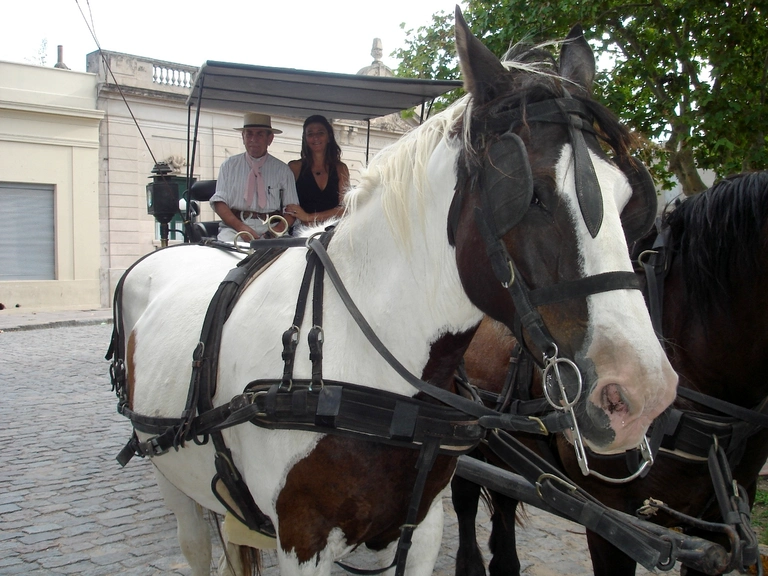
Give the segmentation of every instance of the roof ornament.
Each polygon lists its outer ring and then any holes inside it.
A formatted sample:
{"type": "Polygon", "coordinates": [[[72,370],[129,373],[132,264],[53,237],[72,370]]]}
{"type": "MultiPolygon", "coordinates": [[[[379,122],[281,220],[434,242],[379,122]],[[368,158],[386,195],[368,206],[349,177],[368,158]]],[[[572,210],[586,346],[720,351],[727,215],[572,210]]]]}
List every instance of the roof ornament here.
{"type": "Polygon", "coordinates": [[[383,50],[383,45],[380,38],[374,38],[370,55],[374,58],[371,65],[364,67],[357,72],[358,75],[377,76],[385,76],[389,77],[394,76],[394,72],[382,62],[383,50]]]}

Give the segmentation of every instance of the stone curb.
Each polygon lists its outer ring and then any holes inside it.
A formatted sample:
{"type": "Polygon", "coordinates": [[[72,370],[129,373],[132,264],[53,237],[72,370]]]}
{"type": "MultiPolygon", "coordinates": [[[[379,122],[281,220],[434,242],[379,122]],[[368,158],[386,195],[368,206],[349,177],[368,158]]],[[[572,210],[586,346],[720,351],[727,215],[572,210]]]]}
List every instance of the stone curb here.
{"type": "Polygon", "coordinates": [[[90,319],[77,319],[25,324],[21,324],[7,327],[0,327],[0,333],[44,329],[66,327],[89,325],[112,324],[112,318],[92,318],[90,319]]]}

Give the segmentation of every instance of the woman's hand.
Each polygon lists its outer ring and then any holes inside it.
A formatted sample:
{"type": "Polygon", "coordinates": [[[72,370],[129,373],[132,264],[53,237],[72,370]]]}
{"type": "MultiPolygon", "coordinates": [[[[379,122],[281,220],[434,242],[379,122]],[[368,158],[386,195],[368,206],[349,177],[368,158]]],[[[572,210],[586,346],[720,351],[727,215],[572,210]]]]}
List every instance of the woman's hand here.
{"type": "Polygon", "coordinates": [[[309,214],[298,204],[290,204],[285,206],[283,210],[284,214],[292,216],[298,220],[303,223],[308,223],[311,218],[309,214]]]}

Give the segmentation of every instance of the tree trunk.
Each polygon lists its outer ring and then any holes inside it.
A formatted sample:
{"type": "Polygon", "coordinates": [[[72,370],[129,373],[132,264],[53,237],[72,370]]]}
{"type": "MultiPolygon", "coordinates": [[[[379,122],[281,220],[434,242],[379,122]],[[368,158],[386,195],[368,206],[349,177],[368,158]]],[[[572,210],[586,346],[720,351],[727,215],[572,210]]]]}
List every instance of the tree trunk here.
{"type": "Polygon", "coordinates": [[[682,129],[673,125],[672,133],[665,146],[669,153],[669,168],[675,175],[682,187],[683,194],[686,196],[692,196],[706,189],[707,187],[702,180],[696,167],[693,152],[690,148],[687,147],[686,140],[682,129]]]}

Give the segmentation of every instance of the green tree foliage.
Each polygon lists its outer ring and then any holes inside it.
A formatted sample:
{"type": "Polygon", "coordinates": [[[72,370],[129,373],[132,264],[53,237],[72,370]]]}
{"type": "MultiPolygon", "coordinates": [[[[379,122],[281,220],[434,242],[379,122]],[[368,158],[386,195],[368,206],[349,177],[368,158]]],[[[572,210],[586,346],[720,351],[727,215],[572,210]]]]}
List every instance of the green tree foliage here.
{"type": "MultiPolygon", "coordinates": [[[[714,170],[720,176],[744,170],[768,168],[768,4],[763,0],[651,0],[634,4],[615,0],[469,0],[464,12],[473,32],[495,53],[501,55],[517,41],[540,42],[564,37],[572,25],[580,22],[598,57],[599,72],[594,95],[648,141],[642,154],[660,180],[668,182],[671,173],[677,177],[687,195],[704,189],[696,167],[714,170]]],[[[408,32],[407,46],[394,54],[401,59],[398,75],[431,78],[459,78],[459,72],[453,44],[453,14],[438,13],[430,24],[408,32]]]]}

